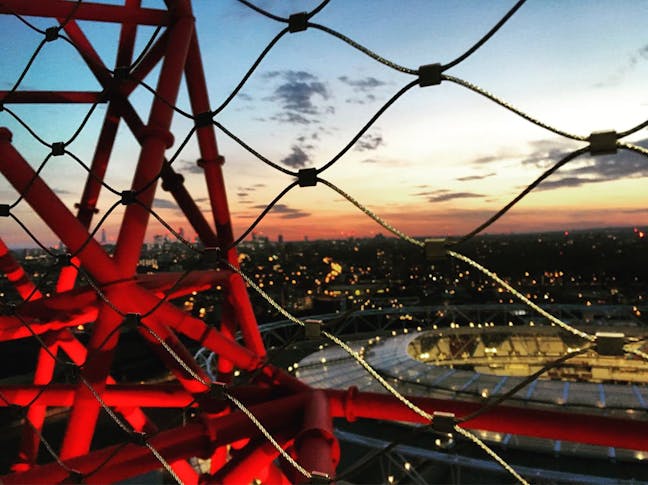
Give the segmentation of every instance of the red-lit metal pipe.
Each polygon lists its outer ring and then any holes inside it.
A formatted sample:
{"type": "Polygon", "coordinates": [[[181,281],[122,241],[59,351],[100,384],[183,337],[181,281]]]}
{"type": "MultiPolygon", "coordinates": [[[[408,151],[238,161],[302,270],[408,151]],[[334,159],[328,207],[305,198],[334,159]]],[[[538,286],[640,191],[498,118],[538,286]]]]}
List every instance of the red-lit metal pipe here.
{"type": "MultiPolygon", "coordinates": [[[[150,438],[149,442],[168,462],[189,456],[207,457],[213,448],[247,437],[255,437],[259,435],[259,431],[247,416],[238,411],[228,415],[216,418],[205,417],[204,423],[191,423],[185,426],[162,432],[150,438]]],[[[140,475],[154,469],[160,468],[160,464],[147,447],[128,444],[115,454],[117,446],[110,447],[65,461],[66,465],[85,474],[96,469],[97,471],[83,480],[87,483],[109,483],[140,475]],[[99,467],[107,458],[114,454],[108,466],[99,467]]],[[[251,411],[270,432],[281,430],[285,423],[293,419],[301,419],[301,411],[307,395],[297,395],[249,407],[251,411]]],[[[54,462],[46,465],[37,466],[26,472],[2,476],[3,483],[8,484],[37,483],[58,483],[67,478],[68,473],[58,463],[54,462]]]]}
{"type": "MultiPolygon", "coordinates": [[[[108,106],[97,142],[90,169],[92,174],[87,177],[84,189],[78,208],[77,217],[85,227],[89,227],[96,210],[96,206],[114,144],[119,123],[118,108],[115,101],[111,99],[108,106]]],[[[130,66],[132,59],[137,25],[132,23],[123,23],[121,27],[115,67],[130,66]]],[[[127,0],[124,8],[131,9],[141,7],[141,0],[127,0]]]]}
{"type": "MultiPolygon", "coordinates": [[[[16,190],[23,195],[24,199],[57,235],[64,243],[72,253],[76,252],[86,240],[88,236],[88,232],[72,214],[53,191],[49,188],[11,144],[12,133],[6,128],[0,128],[0,170],[16,190]]],[[[90,274],[100,283],[117,280],[123,277],[114,264],[97,242],[91,239],[78,256],[90,274]]]]}
{"type": "Polygon", "coordinates": [[[106,102],[105,94],[101,92],[79,91],[43,91],[22,90],[18,91],[0,91],[0,99],[3,99],[3,104],[68,104],[85,103],[89,104],[102,103],[106,102]]]}
{"type": "MultiPolygon", "coordinates": [[[[189,405],[193,398],[187,391],[177,384],[114,384],[106,386],[101,398],[109,407],[117,407],[124,406],[131,407],[135,405],[143,407],[160,408],[181,408],[189,405]]],[[[8,405],[25,406],[38,395],[38,403],[45,406],[68,407],[73,404],[74,396],[77,386],[72,384],[60,384],[56,383],[47,385],[8,385],[0,386],[0,391],[9,403],[0,400],[0,407],[8,405]]]]}
{"type": "MultiPolygon", "coordinates": [[[[122,415],[127,422],[137,431],[152,433],[159,431],[157,427],[144,413],[140,408],[132,405],[119,405],[114,409],[122,415]]],[[[59,332],[59,348],[66,353],[77,366],[81,366],[85,364],[87,353],[85,346],[75,337],[69,329],[59,332]]],[[[116,381],[110,375],[107,379],[107,384],[114,385],[116,381]]],[[[143,405],[136,399],[132,400],[139,405],[143,405]]]]}
{"type": "MultiPolygon", "coordinates": [[[[78,382],[73,405],[64,437],[60,455],[62,459],[67,459],[88,453],[94,433],[100,409],[100,404],[94,393],[102,396],[119,338],[120,333],[117,329],[124,319],[107,304],[102,304],[88,345],[89,358],[81,370],[81,375],[85,382],[78,382]],[[91,389],[85,383],[91,385],[91,389]]],[[[108,299],[112,300],[115,287],[110,286],[105,293],[108,299]]]]}
{"type": "MultiPolygon", "coordinates": [[[[625,448],[648,451],[648,421],[607,417],[573,412],[526,408],[501,405],[461,426],[467,428],[523,435],[549,439],[573,441],[603,446],[625,448]]],[[[426,420],[415,413],[393,396],[385,394],[358,392],[352,388],[346,391],[332,390],[325,391],[329,399],[332,415],[352,421],[358,418],[364,418],[422,423],[426,420]]],[[[429,413],[437,411],[454,413],[458,417],[465,416],[481,408],[481,403],[414,397],[409,397],[410,400],[429,413]]]]}
{"type": "Polygon", "coordinates": [[[109,22],[124,23],[125,19],[135,24],[146,25],[166,25],[169,21],[169,13],[165,10],[145,8],[127,8],[123,6],[94,3],[84,1],[77,5],[66,0],[40,0],[36,2],[26,2],[22,0],[3,0],[0,6],[0,13],[44,17],[66,17],[74,11],[74,18],[80,20],[89,20],[109,22]]]}
{"type": "Polygon", "coordinates": [[[14,286],[23,300],[29,298],[30,301],[41,299],[42,295],[25,272],[23,268],[13,256],[1,238],[0,239],[0,269],[14,286]]]}
{"type": "MultiPolygon", "coordinates": [[[[179,17],[170,28],[169,45],[174,47],[168,49],[160,73],[156,90],[157,95],[153,102],[146,130],[147,136],[143,144],[132,184],[132,190],[137,191],[143,188],[159,174],[164,160],[164,151],[171,146],[170,129],[174,111],[169,105],[175,103],[179,90],[181,79],[194,26],[193,17],[179,17]]],[[[137,196],[139,203],[127,205],[117,241],[114,258],[121,269],[134,274],[140,255],[140,249],[144,240],[150,214],[148,210],[152,205],[157,183],[153,183],[137,196]]],[[[175,11],[179,14],[184,12],[175,11]]]]}
{"type": "MultiPolygon", "coordinates": [[[[312,391],[310,398],[305,404],[304,419],[301,432],[295,437],[294,447],[297,454],[297,462],[309,472],[313,471],[325,474],[332,478],[335,474],[335,470],[340,458],[340,451],[339,444],[333,433],[333,427],[328,400],[324,392],[320,390],[312,391]]],[[[307,477],[297,474],[297,480],[301,482],[308,481],[307,477]]]]}
{"type": "MultiPolygon", "coordinates": [[[[260,438],[262,439],[251,442],[244,448],[236,453],[226,465],[209,479],[209,483],[218,483],[226,485],[250,484],[256,479],[261,479],[260,474],[270,466],[279,455],[279,451],[264,437],[260,438]]],[[[288,448],[292,443],[291,433],[283,430],[273,437],[284,450],[288,448]]],[[[295,430],[294,422],[291,427],[295,430]]]]}
{"type": "MultiPolygon", "coordinates": [[[[232,247],[233,235],[231,222],[222,170],[223,159],[219,154],[213,125],[209,125],[198,128],[197,132],[198,142],[202,158],[200,164],[204,170],[212,211],[221,248],[228,249],[227,258],[230,263],[238,267],[238,258],[236,249],[232,247]]],[[[246,344],[251,350],[263,358],[267,354],[258,327],[245,285],[238,275],[233,275],[230,285],[229,299],[234,310],[246,344]]],[[[194,115],[211,111],[197,36],[195,32],[192,37],[185,68],[187,83],[187,87],[194,115]]]]}
{"type": "MultiPolygon", "coordinates": [[[[32,398],[22,405],[25,406],[32,403],[28,410],[25,418],[27,422],[24,423],[18,455],[17,462],[12,465],[12,471],[23,471],[32,467],[36,462],[37,457],[40,444],[40,437],[45,419],[47,407],[46,403],[37,398],[37,393],[32,398]]],[[[53,377],[56,362],[52,355],[56,355],[58,350],[58,344],[55,334],[50,334],[45,337],[44,342],[46,346],[39,349],[36,368],[33,380],[34,387],[50,383],[53,377]]],[[[3,396],[5,400],[8,397],[3,396]]]]}

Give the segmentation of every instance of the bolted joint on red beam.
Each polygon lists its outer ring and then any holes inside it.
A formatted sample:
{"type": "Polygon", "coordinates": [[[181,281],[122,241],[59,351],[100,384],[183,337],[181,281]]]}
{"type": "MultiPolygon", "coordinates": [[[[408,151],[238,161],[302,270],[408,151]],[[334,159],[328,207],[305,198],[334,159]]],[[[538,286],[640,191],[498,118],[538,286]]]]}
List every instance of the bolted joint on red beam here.
{"type": "Polygon", "coordinates": [[[206,165],[213,163],[215,163],[219,166],[223,166],[225,163],[225,158],[221,155],[217,155],[215,158],[211,159],[206,159],[202,158],[198,160],[197,161],[198,166],[204,169],[206,165]]]}
{"type": "Polygon", "coordinates": [[[175,142],[173,134],[169,130],[162,128],[154,126],[149,125],[142,129],[142,136],[144,139],[151,138],[162,140],[167,148],[171,148],[175,142]]]}

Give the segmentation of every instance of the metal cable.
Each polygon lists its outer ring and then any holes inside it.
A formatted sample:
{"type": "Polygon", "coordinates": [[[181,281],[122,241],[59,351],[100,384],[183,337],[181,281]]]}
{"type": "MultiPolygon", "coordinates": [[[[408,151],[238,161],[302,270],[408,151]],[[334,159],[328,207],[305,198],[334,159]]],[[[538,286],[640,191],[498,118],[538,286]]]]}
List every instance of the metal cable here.
{"type": "Polygon", "coordinates": [[[377,215],[346,192],[326,180],[319,178],[317,180],[330,188],[342,196],[375,221],[386,229],[405,241],[420,247],[424,247],[424,243],[413,238],[392,226],[377,215]]]}
{"type": "MultiPolygon", "coordinates": [[[[593,343],[596,337],[576,329],[544,311],[492,272],[470,259],[453,251],[448,251],[449,255],[474,267],[501,285],[536,311],[560,327],[593,343]]],[[[363,367],[386,389],[414,412],[430,421],[432,416],[406,399],[380,375],[356,352],[338,337],[323,330],[322,335],[343,349],[363,367]]],[[[565,137],[581,141],[589,138],[568,133],[541,122],[477,86],[452,76],[443,75],[442,79],[461,85],[485,97],[536,125],[565,137]]],[[[50,40],[61,38],[68,42],[85,58],[75,43],[65,36],[59,34],[59,30],[72,20],[82,0],[77,0],[67,16],[57,28],[54,39],[48,38],[49,33],[37,28],[19,15],[14,14],[22,23],[47,37],[39,43],[8,95],[15,92],[45,44],[50,40]]],[[[460,242],[467,240],[493,223],[553,172],[577,156],[587,152],[589,148],[583,148],[568,155],[543,174],[511,202],[478,228],[462,238],[460,242]]],[[[384,58],[333,29],[307,21],[307,27],[312,27],[334,36],[386,66],[404,73],[418,76],[420,72],[397,64],[384,58]]],[[[424,247],[425,243],[410,237],[389,224],[348,194],[326,180],[316,179],[341,195],[393,234],[419,247],[424,247]]],[[[409,89],[418,83],[418,79],[409,83],[388,101],[335,157],[316,172],[321,173],[342,157],[375,122],[381,114],[409,89]]],[[[519,0],[494,27],[463,54],[441,68],[446,70],[465,60],[489,40],[523,4],[525,0],[519,0]]],[[[285,28],[268,44],[233,91],[212,115],[216,115],[225,108],[240,90],[267,54],[290,28],[285,28]]],[[[247,415],[273,445],[296,469],[310,479],[312,475],[305,470],[284,451],[247,408],[232,396],[224,393],[240,410],[247,415]]],[[[225,261],[226,265],[240,276],[273,307],[287,318],[301,327],[305,324],[284,309],[239,269],[225,261]]],[[[522,483],[528,483],[478,438],[456,425],[454,430],[479,446],[522,483]]],[[[300,175],[266,159],[215,120],[213,124],[253,155],[270,166],[288,175],[295,176],[300,175]]],[[[209,385],[149,327],[143,326],[193,378],[205,385],[209,385]]],[[[243,240],[285,194],[300,182],[295,181],[283,190],[264,210],[253,223],[236,241],[234,247],[243,240]]],[[[104,402],[100,394],[80,375],[82,381],[113,420],[130,435],[134,434],[104,402]]],[[[82,268],[73,263],[71,265],[84,276],[100,298],[119,315],[126,316],[110,300],[82,268]]],[[[183,244],[194,251],[202,253],[181,236],[161,217],[150,208],[135,199],[138,204],[148,211],[183,244]]],[[[142,81],[136,81],[158,99],[180,114],[195,121],[195,117],[162,98],[155,90],[142,81]]],[[[144,437],[144,444],[179,484],[181,480],[156,449],[144,437]]],[[[94,236],[120,202],[109,209],[75,253],[79,254],[94,236]]],[[[2,107],[40,143],[53,150],[53,146],[41,138],[22,119],[10,110],[2,107]]],[[[247,0],[238,1],[260,14],[277,21],[288,23],[291,19],[276,16],[256,6],[247,0]]],[[[151,48],[161,29],[159,25],[130,69],[136,67],[151,48]]],[[[98,103],[94,103],[79,126],[65,145],[71,144],[79,135],[88,122],[98,103]]],[[[188,269],[164,296],[146,315],[151,315],[166,301],[173,290],[193,269],[188,269]]],[[[88,174],[117,196],[122,194],[100,180],[78,157],[66,151],[69,155],[87,170],[88,174]]],[[[20,202],[53,154],[49,154],[11,208],[20,202]]],[[[48,254],[56,256],[44,246],[13,213],[9,214],[30,237],[48,254]]],[[[47,348],[45,343],[29,324],[19,317],[43,348],[58,362],[63,362],[47,348]]],[[[616,146],[648,156],[648,150],[635,144],[618,142],[616,146]]],[[[169,164],[178,157],[196,130],[195,125],[176,151],[169,164]]],[[[648,121],[617,134],[617,138],[621,138],[648,126],[648,121]]],[[[61,466],[71,473],[79,473],[65,466],[34,427],[41,440],[61,466]]],[[[505,395],[479,409],[480,415],[509,396],[505,395]]],[[[324,0],[314,10],[307,14],[308,19],[320,12],[330,1],[324,0]]],[[[648,355],[640,349],[626,348],[627,352],[646,359],[648,355]]],[[[575,353],[567,354],[549,365],[554,365],[590,348],[590,346],[575,353]]],[[[147,189],[160,178],[160,172],[135,194],[147,189]]],[[[112,458],[113,454],[91,473],[95,473],[112,458]]],[[[45,385],[30,404],[35,403],[44,390],[45,385]]],[[[121,327],[117,325],[110,336],[121,327]]],[[[27,300],[37,293],[35,289],[27,300]]]]}
{"type": "Polygon", "coordinates": [[[441,79],[449,81],[462,86],[489,99],[504,108],[516,114],[530,122],[547,130],[567,138],[579,141],[587,141],[588,137],[574,134],[561,130],[545,123],[522,111],[507,102],[487,91],[474,84],[456,77],[444,74],[441,79]]]}
{"type": "Polygon", "coordinates": [[[518,291],[494,273],[468,257],[448,249],[447,254],[454,258],[464,262],[481,272],[500,285],[528,306],[549,320],[565,330],[579,337],[592,342],[596,341],[596,337],[573,327],[552,315],[534,303],[524,295],[518,291]]]}
{"type": "Polygon", "coordinates": [[[244,414],[248,417],[264,436],[280,454],[287,461],[298,471],[310,480],[312,478],[312,474],[306,470],[282,448],[267,430],[249,410],[237,399],[228,392],[224,391],[224,395],[244,414]]]}
{"type": "Polygon", "coordinates": [[[447,70],[457,65],[465,60],[469,57],[488,41],[517,11],[527,0],[519,0],[493,27],[489,31],[464,53],[452,61],[442,66],[442,70],[447,70]]]}
{"type": "MultiPolygon", "coordinates": [[[[383,378],[356,352],[344,342],[332,334],[326,331],[322,331],[321,334],[334,343],[339,346],[353,358],[373,377],[391,394],[399,400],[414,412],[428,420],[433,419],[431,415],[417,406],[400,393],[383,378]]],[[[305,324],[279,305],[250,278],[239,269],[224,259],[223,263],[243,278],[249,286],[253,288],[263,299],[289,320],[298,325],[303,327],[305,324]]]]}
{"type": "Polygon", "coordinates": [[[378,62],[395,70],[404,73],[418,76],[418,70],[409,68],[398,64],[387,59],[379,55],[373,51],[365,47],[346,36],[328,27],[316,23],[308,22],[308,26],[327,33],[341,40],[356,49],[367,55],[378,62]]]}
{"type": "Polygon", "coordinates": [[[540,175],[537,179],[530,184],[512,200],[487,220],[452,244],[453,245],[458,245],[471,239],[493,224],[505,214],[516,204],[532,191],[543,181],[563,166],[579,156],[588,152],[590,148],[582,148],[565,156],[551,167],[540,175]]]}
{"type": "Polygon", "coordinates": [[[529,485],[529,482],[527,481],[520,475],[505,461],[481,440],[476,436],[467,430],[464,429],[457,425],[453,426],[455,431],[474,443],[490,456],[523,485],[529,485]]]}
{"type": "Polygon", "coordinates": [[[574,357],[582,354],[592,349],[594,346],[589,345],[582,348],[569,352],[557,359],[544,365],[542,368],[526,377],[521,381],[506,392],[500,395],[495,396],[487,401],[485,404],[476,411],[468,415],[463,416],[457,419],[457,423],[463,423],[474,419],[486,413],[498,405],[514,396],[519,391],[536,380],[549,370],[559,366],[568,360],[574,357]]]}
{"type": "Polygon", "coordinates": [[[319,175],[326,170],[339,160],[348,150],[352,148],[355,144],[375,122],[392,104],[413,87],[418,84],[418,79],[407,84],[402,88],[384,104],[356,134],[346,146],[341,150],[328,162],[316,171],[319,175]]]}

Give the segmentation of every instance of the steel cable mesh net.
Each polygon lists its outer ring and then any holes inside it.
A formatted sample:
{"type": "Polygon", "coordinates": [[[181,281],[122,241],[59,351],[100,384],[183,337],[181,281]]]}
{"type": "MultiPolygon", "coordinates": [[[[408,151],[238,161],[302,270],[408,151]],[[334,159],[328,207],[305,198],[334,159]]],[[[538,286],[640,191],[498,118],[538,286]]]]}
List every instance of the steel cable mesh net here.
{"type": "MultiPolygon", "coordinates": [[[[211,458],[210,480],[259,478],[248,470],[251,463],[262,465],[267,479],[326,481],[346,476],[334,473],[340,451],[332,431],[331,417],[352,417],[356,389],[343,395],[312,389],[277,367],[267,355],[246,290],[245,285],[307,334],[339,346],[378,382],[403,410],[386,412],[385,419],[419,421],[435,432],[472,441],[522,484],[527,480],[467,428],[554,366],[590,350],[645,359],[641,346],[622,335],[600,337],[583,331],[547,312],[484,266],[460,253],[461,245],[486,229],[562,166],[583,155],[599,156],[629,150],[648,158],[646,148],[624,140],[646,127],[647,121],[621,131],[574,134],[549,125],[470,82],[449,73],[487,43],[525,3],[518,2],[464,54],[447,63],[428,63],[414,68],[401,66],[313,19],[328,4],[326,0],[311,11],[279,17],[243,0],[245,6],[282,26],[231,93],[213,110],[209,102],[189,2],[168,1],[168,10],[139,7],[139,2],[127,1],[124,6],[103,6],[81,1],[34,5],[16,1],[0,1],[0,12],[16,19],[35,34],[36,47],[13,85],[2,94],[2,120],[10,120],[18,135],[45,153],[36,169],[24,159],[6,127],[0,133],[0,169],[18,196],[0,204],[4,232],[20,229],[40,247],[50,262],[43,273],[28,275],[3,245],[6,278],[13,283],[20,300],[2,303],[3,340],[34,338],[39,348],[32,384],[0,386],[0,399],[23,424],[22,437],[7,483],[26,481],[116,481],[162,467],[177,482],[198,482],[198,472],[186,461],[197,456],[211,458]],[[427,401],[407,398],[341,337],[292,315],[272,298],[240,267],[236,248],[289,192],[302,187],[327,186],[396,236],[411,244],[421,254],[421,261],[451,258],[478,270],[553,324],[580,339],[580,347],[553,361],[517,387],[485,403],[445,415],[427,401]],[[581,147],[566,153],[499,211],[457,241],[423,240],[406,235],[326,178],[323,173],[343,158],[387,110],[416,86],[430,90],[448,82],[477,93],[536,126],[580,143],[581,147]],[[324,32],[389,68],[412,77],[400,90],[396,91],[336,155],[318,167],[290,170],[266,157],[222,121],[220,115],[285,35],[307,35],[312,31],[324,32]],[[236,239],[233,233],[222,184],[221,157],[216,147],[215,127],[261,162],[283,173],[290,182],[236,239]],[[22,85],[53,45],[61,45],[90,71],[101,87],[100,91],[31,91],[22,85]],[[141,345],[151,350],[175,378],[171,381],[137,384],[110,374],[122,333],[139,332],[141,345]],[[186,246],[185,267],[172,275],[138,275],[136,270],[150,217],[186,246]],[[61,139],[39,133],[12,103],[52,102],[83,103],[79,124],[61,139]],[[78,24],[86,20],[121,22],[126,14],[151,31],[138,54],[135,49],[136,24],[122,24],[114,68],[106,66],[78,24]],[[122,119],[141,148],[132,183],[119,186],[106,182],[117,119],[122,119]],[[190,143],[198,143],[217,231],[213,230],[187,190],[178,161],[190,143]],[[75,215],[44,180],[52,165],[65,158],[87,180],[75,215]],[[182,311],[170,300],[214,288],[225,288],[220,329],[182,311]],[[193,244],[171,226],[153,205],[157,184],[170,191],[200,240],[193,244]],[[76,154],[74,141],[84,133],[99,104],[108,103],[95,154],[76,154]],[[187,340],[203,345],[219,356],[218,375],[207,374],[188,350],[187,340]],[[60,250],[50,248],[23,209],[28,204],[62,242],[60,250]],[[120,233],[111,255],[96,240],[109,220],[122,217],[120,233]],[[70,409],[65,432],[46,437],[46,424],[54,409],[70,409]],[[152,104],[145,122],[127,97],[136,90],[148,91],[152,104]],[[174,141],[170,131],[173,116],[189,120],[192,127],[174,141]],[[191,111],[175,105],[184,72],[191,111]],[[120,434],[98,447],[104,429],[100,415],[120,434]],[[252,438],[240,454],[227,459],[227,445],[252,438]],[[94,216],[101,191],[114,200],[103,214],[94,216]],[[167,408],[175,411],[155,422],[147,408],[167,408]],[[144,80],[160,64],[160,74],[155,87],[144,80]],[[48,17],[53,26],[43,27],[31,17],[48,17]],[[91,324],[88,338],[72,330],[91,324]],[[248,379],[232,379],[243,370],[248,379]],[[279,469],[274,458],[280,455],[284,462],[279,469]],[[262,461],[255,453],[272,457],[262,461]],[[48,456],[37,457],[43,448],[48,456]]],[[[393,444],[360,460],[346,475],[397,445],[393,444]]]]}

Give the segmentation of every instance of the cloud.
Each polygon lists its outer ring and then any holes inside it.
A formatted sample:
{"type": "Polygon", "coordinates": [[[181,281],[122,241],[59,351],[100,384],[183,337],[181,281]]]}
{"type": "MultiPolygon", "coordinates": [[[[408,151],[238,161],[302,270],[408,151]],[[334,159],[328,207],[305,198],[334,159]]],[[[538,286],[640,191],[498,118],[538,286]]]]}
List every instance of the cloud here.
{"type": "MultiPolygon", "coordinates": [[[[648,164],[645,158],[637,153],[626,150],[620,150],[615,154],[611,155],[589,156],[574,161],[562,168],[548,180],[541,183],[536,190],[546,190],[569,187],[576,187],[588,184],[618,180],[628,178],[648,177],[648,164]]],[[[546,153],[532,154],[523,164],[537,164],[549,166],[559,160],[569,152],[563,150],[550,160],[546,153]]],[[[648,138],[634,143],[644,148],[648,148],[648,138]]]]}
{"type": "Polygon", "coordinates": [[[319,111],[313,103],[312,98],[317,95],[321,96],[324,100],[329,98],[328,91],[323,83],[318,81],[306,82],[297,82],[290,81],[280,85],[275,89],[274,98],[279,100],[282,104],[282,107],[287,110],[307,114],[317,114],[319,111]]]}
{"type": "MultiPolygon", "coordinates": [[[[311,120],[300,114],[292,112],[283,112],[272,116],[270,119],[276,121],[283,123],[294,124],[301,124],[305,125],[318,122],[315,120],[311,120]]],[[[259,121],[265,121],[265,119],[258,118],[259,121]]]]}
{"type": "Polygon", "coordinates": [[[172,167],[177,167],[179,173],[184,173],[199,174],[203,174],[204,170],[197,164],[195,160],[194,161],[184,160],[179,160],[174,163],[172,167]]]}
{"type": "MultiPolygon", "coordinates": [[[[310,213],[302,211],[299,209],[295,209],[279,203],[274,206],[271,210],[271,213],[278,215],[283,219],[294,219],[306,217],[310,216],[310,213]]],[[[262,210],[267,207],[264,205],[256,205],[252,208],[262,210]]]]}
{"type": "Polygon", "coordinates": [[[168,200],[164,199],[155,198],[153,202],[153,204],[154,208],[161,209],[176,209],[178,208],[177,204],[173,201],[168,200]]]}
{"type": "Polygon", "coordinates": [[[569,142],[561,140],[538,140],[531,143],[532,153],[524,156],[523,165],[533,165],[542,168],[548,168],[579,146],[574,142],[569,142]]]}
{"type": "Polygon", "coordinates": [[[277,70],[273,71],[269,71],[263,74],[263,78],[270,79],[281,77],[290,81],[305,81],[314,80],[317,78],[312,74],[305,71],[300,71],[288,70],[280,71],[277,70]]]}
{"type": "Polygon", "coordinates": [[[638,48],[625,58],[620,65],[611,71],[612,73],[604,80],[594,84],[595,88],[607,87],[617,85],[621,82],[626,75],[633,71],[640,62],[648,60],[648,43],[638,48]]]}
{"type": "Polygon", "coordinates": [[[383,81],[381,81],[371,76],[357,79],[352,79],[347,76],[341,76],[337,79],[351,88],[356,95],[356,96],[346,99],[345,102],[353,104],[364,104],[368,102],[372,102],[376,100],[376,96],[371,92],[387,84],[383,81]]]}
{"type": "Polygon", "coordinates": [[[477,165],[479,165],[491,163],[495,161],[501,160],[504,157],[500,156],[484,156],[476,159],[472,161],[472,164],[477,165]]]}
{"type": "Polygon", "coordinates": [[[293,145],[291,154],[290,154],[281,160],[281,163],[290,167],[295,168],[301,168],[306,166],[306,163],[310,161],[310,157],[302,148],[297,145],[293,145]]]}
{"type": "Polygon", "coordinates": [[[352,87],[355,91],[366,92],[385,85],[388,84],[383,81],[381,81],[371,76],[363,78],[357,79],[352,79],[347,76],[341,76],[337,78],[342,82],[352,87]]]}
{"type": "Polygon", "coordinates": [[[323,109],[315,104],[316,99],[328,100],[331,96],[325,83],[321,82],[316,76],[311,73],[303,71],[284,70],[286,71],[272,71],[264,74],[264,78],[271,80],[275,79],[282,81],[274,89],[273,94],[265,99],[279,103],[283,111],[271,119],[287,123],[304,124],[315,122],[311,117],[335,111],[331,105],[323,109]]]}
{"type": "Polygon", "coordinates": [[[485,195],[471,192],[452,192],[446,189],[440,189],[438,190],[426,191],[413,194],[416,196],[426,197],[429,202],[444,202],[458,199],[475,198],[481,198],[485,195]]]}
{"type": "Polygon", "coordinates": [[[54,188],[53,190],[56,194],[61,195],[68,195],[72,194],[72,192],[66,189],[54,188]]]}
{"type": "Polygon", "coordinates": [[[379,134],[373,136],[371,133],[367,133],[359,139],[355,145],[355,151],[363,151],[374,150],[384,144],[383,136],[379,134]]]}
{"type": "Polygon", "coordinates": [[[459,181],[466,181],[481,180],[495,175],[495,172],[485,174],[481,175],[475,175],[460,177],[456,179],[459,181]]]}
{"type": "Polygon", "coordinates": [[[238,98],[243,101],[253,101],[254,99],[252,96],[244,92],[239,92],[237,95],[238,98]]]}

